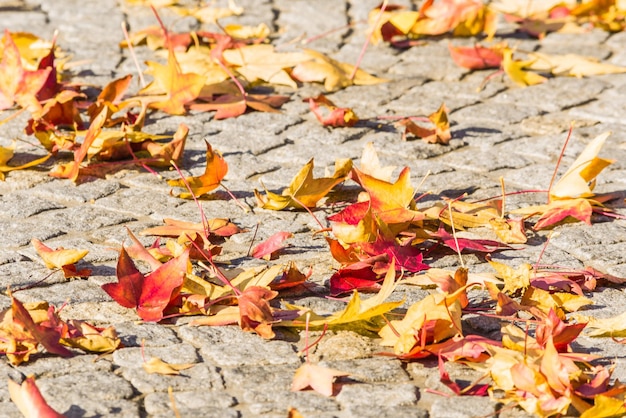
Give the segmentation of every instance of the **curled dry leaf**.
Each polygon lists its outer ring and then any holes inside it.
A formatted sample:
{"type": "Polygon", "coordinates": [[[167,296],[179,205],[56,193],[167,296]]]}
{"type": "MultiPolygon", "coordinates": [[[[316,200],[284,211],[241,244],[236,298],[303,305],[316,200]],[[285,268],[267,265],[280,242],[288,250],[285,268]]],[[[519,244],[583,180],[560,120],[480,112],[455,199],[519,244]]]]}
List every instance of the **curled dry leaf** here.
{"type": "Polygon", "coordinates": [[[385,82],[388,80],[375,77],[360,69],[357,70],[354,78],[350,78],[354,70],[354,66],[350,64],[340,62],[330,58],[319,52],[311,50],[304,50],[310,60],[300,63],[294,67],[291,73],[291,77],[299,81],[306,82],[315,82],[324,83],[325,90],[331,92],[352,85],[369,85],[385,82]]]}
{"type": "Polygon", "coordinates": [[[62,269],[66,278],[69,277],[85,277],[90,275],[91,271],[87,269],[77,271],[74,264],[79,261],[88,254],[88,250],[68,249],[59,248],[55,250],[53,250],[34,237],[30,242],[43,260],[47,268],[52,269],[62,269]]]}
{"type": "MultiPolygon", "coordinates": [[[[207,149],[206,154],[206,166],[204,175],[193,177],[187,177],[184,181],[181,179],[176,179],[168,180],[168,184],[173,187],[186,188],[186,182],[190,187],[194,196],[199,197],[210,192],[218,187],[228,171],[228,165],[218,150],[214,151],[208,141],[205,141],[207,149]]],[[[182,192],[178,197],[190,199],[193,196],[188,192],[182,192]]]]}
{"type": "Polygon", "coordinates": [[[57,412],[49,406],[39,390],[33,376],[28,376],[21,384],[21,385],[10,379],[8,381],[8,388],[10,397],[24,417],[25,418],[64,418],[65,416],[57,412]]]}
{"type": "Polygon", "coordinates": [[[291,238],[295,235],[289,232],[282,231],[274,234],[266,240],[256,246],[252,251],[252,257],[259,258],[269,260],[275,257],[278,252],[285,247],[284,241],[289,238],[291,238]]]}
{"type": "Polygon", "coordinates": [[[26,163],[19,166],[9,166],[8,162],[14,157],[15,143],[14,141],[10,147],[6,147],[0,146],[0,180],[5,181],[5,173],[16,170],[32,167],[40,164],[44,162],[50,158],[51,154],[45,156],[26,163]]]}
{"type": "Polygon", "coordinates": [[[181,370],[188,369],[196,365],[191,363],[187,364],[174,364],[168,363],[157,357],[151,357],[150,359],[142,364],[143,369],[148,373],[152,374],[154,373],[164,375],[179,375],[181,370]]]}
{"type": "Polygon", "coordinates": [[[307,99],[311,110],[319,121],[321,123],[325,126],[340,127],[353,127],[359,119],[353,111],[349,108],[342,108],[338,107],[329,99],[321,94],[316,97],[307,99]],[[328,109],[326,116],[322,110],[321,111],[320,105],[328,109]]]}

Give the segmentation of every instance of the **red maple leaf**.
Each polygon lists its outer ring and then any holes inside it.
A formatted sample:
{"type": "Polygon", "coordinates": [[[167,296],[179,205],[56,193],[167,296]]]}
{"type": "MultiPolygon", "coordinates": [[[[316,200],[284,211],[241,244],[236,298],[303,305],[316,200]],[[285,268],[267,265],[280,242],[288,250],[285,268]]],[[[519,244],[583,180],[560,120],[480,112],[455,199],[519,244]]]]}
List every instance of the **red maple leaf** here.
{"type": "Polygon", "coordinates": [[[189,260],[189,248],[180,255],[172,259],[160,266],[147,276],[143,275],[136,267],[134,263],[124,248],[122,248],[117,266],[118,283],[110,283],[102,285],[103,290],[109,294],[113,299],[121,305],[128,308],[136,308],[139,316],[146,321],[160,321],[163,317],[163,312],[177,297],[180,291],[189,260]]]}

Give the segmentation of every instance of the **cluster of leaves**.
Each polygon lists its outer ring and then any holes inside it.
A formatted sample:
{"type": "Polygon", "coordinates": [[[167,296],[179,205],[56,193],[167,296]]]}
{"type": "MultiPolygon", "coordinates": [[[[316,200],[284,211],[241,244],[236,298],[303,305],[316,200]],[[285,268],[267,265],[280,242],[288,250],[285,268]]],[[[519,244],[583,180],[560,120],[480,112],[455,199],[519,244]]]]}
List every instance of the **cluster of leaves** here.
{"type": "Polygon", "coordinates": [[[99,328],[83,321],[75,320],[63,321],[59,316],[59,311],[45,302],[31,303],[24,304],[11,294],[11,307],[1,312],[0,333],[1,337],[0,351],[5,354],[11,363],[17,365],[29,360],[31,355],[38,352],[41,345],[47,352],[65,357],[71,357],[74,353],[66,347],[79,349],[85,352],[98,353],[105,353],[114,351],[121,343],[113,327],[99,328]]]}
{"type": "MultiPolygon", "coordinates": [[[[313,210],[340,185],[349,181],[361,190],[358,198],[327,218],[331,228],[324,231],[332,257],[342,266],[330,277],[330,294],[347,297],[345,308],[324,316],[303,307],[276,301],[282,291],[304,292],[311,271],[301,272],[293,262],[240,271],[220,266],[213,259],[221,253],[220,241],[243,231],[227,219],[204,219],[198,224],[167,219],[164,225],[141,232],[159,238],[147,249],[128,231],[132,244],[121,248],[116,270],[117,282],[101,286],[121,306],[135,310],[143,321],[159,322],[181,315],[197,315],[190,324],[208,326],[236,324],[267,339],[276,337],[274,327],[320,330],[349,328],[381,338],[381,345],[391,347],[395,356],[405,361],[438,356],[441,380],[457,395],[493,395],[499,402],[512,403],[541,416],[571,413],[571,407],[586,417],[624,414],[626,386],[611,380],[611,369],[593,362],[597,357],[572,351],[571,343],[586,326],[596,329],[588,335],[626,336],[622,316],[603,321],[578,316],[577,321],[565,316],[592,302],[583,295],[600,285],[623,284],[625,280],[590,269],[567,271],[525,264],[515,268],[490,260],[487,254],[526,242],[525,221],[536,216],[535,231],[576,220],[591,223],[593,212],[618,217],[603,204],[617,195],[594,195],[595,178],[611,161],[597,157],[609,133],[594,138],[563,176],[548,188],[548,204],[505,212],[504,196],[486,201],[445,200],[421,208],[406,166],[392,182],[394,167],[382,167],[371,143],[366,148],[358,168],[349,160],[338,160],[333,175],[314,179],[314,160],[308,162],[281,193],[255,191],[258,207],[269,210],[313,210]],[[429,268],[429,261],[449,251],[485,254],[496,274],[473,274],[464,268],[452,271],[429,268]],[[502,319],[501,340],[463,334],[462,318],[469,311],[502,319]],[[484,373],[490,382],[462,387],[445,372],[445,361],[461,361],[484,373]],[[387,301],[399,282],[439,290],[401,312],[402,301],[387,301]],[[489,227],[500,240],[473,239],[465,230],[477,227],[489,227]],[[473,307],[466,292],[476,286],[488,289],[490,297],[473,307]],[[378,292],[364,300],[362,292],[378,292]]],[[[223,32],[168,33],[161,24],[132,34],[122,46],[131,47],[143,43],[166,54],[167,63],[147,62],[153,81],[129,97],[130,75],[109,83],[95,99],[89,99],[78,86],[62,81],[63,63],[53,42],[42,49],[33,35],[4,33],[0,71],[0,111],[17,105],[31,114],[26,131],[36,137],[51,154],[71,152],[73,161],[55,166],[50,175],[76,181],[81,172],[92,172],[97,165],[84,166],[85,160],[122,161],[141,165],[166,166],[181,159],[188,130],[184,124],[170,137],[141,132],[150,109],[178,115],[190,110],[215,112],[215,119],[239,116],[249,109],[274,112],[288,99],[284,96],[251,94],[250,89],[261,82],[297,88],[297,82],[320,82],[329,93],[354,84],[374,84],[382,81],[349,64],[338,62],[314,50],[284,53],[265,43],[269,30],[265,27],[225,26],[223,32]]],[[[49,353],[69,357],[71,347],[90,352],[109,352],[121,346],[113,328],[101,329],[81,321],[62,321],[56,309],[45,304],[23,304],[12,296],[12,307],[1,314],[2,351],[14,365],[25,361],[42,346],[49,353]]],[[[384,3],[371,14],[372,36],[401,47],[420,43],[424,37],[449,33],[460,36],[495,33],[496,8],[473,0],[425,1],[418,11],[405,11],[384,3]]],[[[471,69],[501,67],[517,84],[530,85],[545,81],[538,71],[581,76],[609,71],[605,65],[531,54],[528,61],[515,61],[512,49],[503,44],[492,47],[450,48],[454,60],[471,69]]],[[[564,26],[593,24],[611,30],[623,30],[623,13],[616,2],[592,1],[573,6],[563,4],[519,18],[521,29],[553,19],[564,19],[564,26]]],[[[198,198],[216,190],[229,171],[225,158],[207,142],[205,174],[167,182],[180,190],[180,198],[198,198]]],[[[431,143],[446,143],[452,138],[444,104],[425,119],[404,117],[398,123],[406,132],[431,143]]],[[[333,395],[333,379],[349,374],[312,364],[308,360],[294,375],[292,391],[310,387],[327,397],[333,395]]],[[[32,244],[48,268],[61,269],[66,277],[87,277],[91,272],[75,268],[87,251],[49,248],[35,239],[32,244]]],[[[359,120],[355,113],[322,95],[307,100],[316,118],[327,127],[351,127],[359,120]]],[[[31,377],[20,386],[11,381],[10,394],[25,415],[54,414],[45,403],[31,377]]],[[[232,3],[228,8],[200,7],[192,10],[167,0],[161,5],[206,23],[243,12],[232,3]]],[[[292,234],[281,230],[251,250],[252,258],[276,259],[292,234]]],[[[154,357],[143,365],[148,373],[174,374],[191,365],[172,365],[154,357]]],[[[14,154],[12,148],[0,148],[0,174],[44,162],[50,155],[18,167],[7,164],[14,154]]],[[[498,7],[513,3],[502,0],[498,7]]]]}
{"type": "MultiPolygon", "coordinates": [[[[496,15],[503,14],[506,20],[517,23],[519,31],[541,39],[547,32],[583,33],[595,26],[615,33],[626,29],[626,9],[620,1],[563,2],[559,1],[533,2],[522,2],[510,0],[500,0],[487,5],[477,0],[443,0],[437,2],[425,1],[418,11],[407,10],[399,6],[391,5],[372,10],[369,19],[374,41],[382,40],[400,48],[423,44],[429,36],[448,34],[455,36],[476,36],[484,33],[490,40],[496,33],[496,15]]],[[[524,52],[508,46],[506,42],[500,42],[488,47],[478,44],[473,47],[460,47],[449,45],[451,57],[458,65],[472,70],[494,68],[499,68],[514,82],[522,87],[547,82],[546,76],[573,76],[577,77],[626,72],[626,68],[575,54],[551,55],[538,52],[524,52]],[[514,54],[525,55],[525,59],[515,59],[514,54]]]]}

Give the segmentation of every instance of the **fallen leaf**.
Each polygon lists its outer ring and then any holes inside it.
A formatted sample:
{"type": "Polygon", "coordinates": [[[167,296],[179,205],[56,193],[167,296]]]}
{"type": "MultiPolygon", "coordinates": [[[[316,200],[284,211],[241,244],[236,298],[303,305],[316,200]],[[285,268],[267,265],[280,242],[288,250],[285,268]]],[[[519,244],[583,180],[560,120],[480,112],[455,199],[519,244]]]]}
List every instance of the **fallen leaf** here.
{"type": "Polygon", "coordinates": [[[354,70],[354,65],[339,62],[330,58],[319,52],[311,50],[305,50],[305,53],[309,56],[309,60],[296,65],[291,72],[291,77],[299,81],[306,82],[323,82],[326,91],[332,92],[351,85],[370,85],[385,82],[388,80],[375,77],[360,69],[357,70],[355,76],[351,79],[350,77],[354,70]]]}
{"type": "Polygon", "coordinates": [[[314,163],[312,158],[300,171],[293,179],[288,187],[284,189],[281,195],[270,192],[266,190],[265,196],[256,190],[254,191],[257,201],[258,206],[265,209],[280,210],[290,207],[298,208],[307,207],[311,208],[316,206],[317,202],[330,192],[332,188],[346,179],[352,168],[352,161],[348,159],[336,161],[334,174],[330,177],[326,177],[315,179],[313,177],[313,171],[314,163]]]}
{"type": "Polygon", "coordinates": [[[316,97],[307,99],[311,110],[319,121],[321,123],[325,126],[340,127],[353,127],[359,119],[353,111],[349,108],[339,108],[329,99],[321,94],[316,97]],[[320,105],[328,109],[326,116],[321,110],[320,105]]]}
{"type": "Polygon", "coordinates": [[[333,395],[333,383],[335,378],[350,375],[349,373],[344,372],[309,363],[307,362],[298,368],[295,372],[291,387],[291,391],[300,391],[310,387],[312,389],[324,396],[329,397],[333,395]]]}
{"type": "Polygon", "coordinates": [[[148,373],[152,374],[171,375],[179,375],[181,370],[188,369],[196,365],[191,363],[185,364],[174,364],[168,363],[157,357],[151,357],[150,360],[143,362],[142,365],[143,369],[148,373]]]}
{"type": "Polygon", "coordinates": [[[154,77],[154,81],[140,91],[140,95],[151,95],[137,97],[146,102],[150,108],[158,109],[170,114],[177,115],[181,115],[186,112],[185,105],[196,99],[199,95],[205,83],[205,77],[194,73],[181,73],[173,51],[170,47],[170,50],[166,66],[155,62],[146,62],[149,68],[147,72],[154,77]]]}
{"type": "Polygon", "coordinates": [[[310,56],[305,53],[297,52],[280,53],[275,51],[273,45],[269,44],[257,44],[255,45],[248,45],[235,49],[228,49],[223,52],[223,58],[229,64],[235,67],[235,70],[241,75],[250,83],[254,83],[260,80],[268,83],[275,84],[286,85],[296,89],[297,85],[285,70],[310,59],[310,56]]]}
{"type": "Polygon", "coordinates": [[[210,102],[197,102],[189,105],[190,110],[203,111],[216,111],[215,119],[223,119],[240,116],[245,113],[248,108],[263,112],[278,113],[280,107],[290,98],[286,96],[276,95],[244,94],[239,93],[237,94],[224,94],[215,99],[210,102]]]}
{"type": "Polygon", "coordinates": [[[9,30],[5,29],[3,40],[3,50],[2,59],[0,62],[0,111],[10,108],[15,103],[35,114],[41,111],[41,106],[36,96],[44,86],[52,69],[51,67],[39,70],[28,70],[23,68],[20,52],[15,43],[9,30]]]}
{"type": "Polygon", "coordinates": [[[256,246],[252,251],[252,257],[269,260],[273,258],[280,250],[284,248],[284,242],[285,240],[294,236],[292,233],[282,231],[274,234],[266,240],[256,246]]]}
{"type": "Polygon", "coordinates": [[[61,343],[70,347],[77,348],[87,352],[98,353],[109,353],[117,349],[121,344],[121,340],[117,335],[115,328],[111,326],[106,328],[99,328],[85,322],[77,320],[71,320],[67,322],[68,328],[68,335],[61,339],[61,343]]]}
{"type": "Polygon", "coordinates": [[[80,166],[87,155],[88,151],[92,144],[102,131],[102,128],[108,118],[108,108],[103,107],[99,114],[93,119],[79,149],[74,152],[74,160],[69,163],[60,165],[56,167],[50,172],[50,176],[70,179],[74,182],[76,182],[80,170],[80,166]]]}
{"type": "Polygon", "coordinates": [[[294,261],[290,261],[287,267],[283,271],[282,275],[274,279],[268,286],[273,290],[281,290],[295,287],[304,284],[312,274],[312,268],[310,268],[306,274],[300,271],[297,267],[294,261]]]}
{"type": "Polygon", "coordinates": [[[64,418],[65,416],[57,412],[49,406],[39,390],[33,376],[29,376],[20,384],[8,378],[8,390],[11,399],[25,418],[64,418]]]}
{"type": "Polygon", "coordinates": [[[0,146],[0,180],[5,181],[5,173],[16,170],[32,167],[40,164],[44,162],[50,158],[51,154],[45,156],[31,161],[27,163],[23,164],[19,166],[9,166],[8,163],[14,156],[14,151],[16,146],[14,140],[10,147],[6,147],[0,146]]]}
{"type": "Polygon", "coordinates": [[[265,339],[272,339],[275,335],[271,327],[275,321],[272,312],[269,301],[278,295],[278,292],[259,286],[248,286],[238,298],[239,312],[240,316],[239,321],[241,328],[245,331],[254,331],[265,339]]]}
{"type": "Polygon", "coordinates": [[[496,45],[492,47],[485,47],[477,44],[472,47],[456,47],[451,44],[448,44],[450,54],[455,63],[459,66],[473,70],[496,68],[500,68],[503,58],[502,49],[504,45],[496,45]]]}
{"type": "Polygon", "coordinates": [[[117,283],[109,283],[102,285],[103,290],[117,302],[127,308],[136,308],[139,316],[145,321],[159,322],[163,317],[163,312],[180,291],[189,261],[189,249],[185,250],[181,255],[169,261],[145,276],[137,269],[124,248],[122,247],[117,265],[117,283]]]}
{"type": "Polygon", "coordinates": [[[534,62],[534,60],[518,61],[513,60],[513,50],[506,48],[503,51],[502,67],[505,73],[509,76],[512,81],[521,86],[527,86],[540,84],[546,81],[548,79],[538,74],[527,70],[534,62]]]}
{"type": "Polygon", "coordinates": [[[365,146],[361,158],[359,168],[360,171],[370,176],[390,183],[392,174],[396,167],[392,166],[382,167],[379,160],[377,153],[372,142],[368,142],[365,146]]]}
{"type": "MultiPolygon", "coordinates": [[[[68,276],[65,267],[70,266],[81,260],[83,258],[88,254],[88,250],[68,249],[59,248],[55,250],[53,250],[34,237],[31,241],[31,243],[39,255],[43,260],[47,268],[52,269],[63,269],[64,273],[66,273],[66,278],[72,276],[68,276]]],[[[83,270],[80,272],[89,274],[91,270],[83,270]]],[[[82,273],[80,277],[84,277],[82,273]]]]}
{"type": "Polygon", "coordinates": [[[609,418],[622,416],[626,415],[626,406],[623,399],[618,399],[610,396],[598,395],[594,397],[594,406],[581,414],[579,418],[609,418]]]}
{"type": "Polygon", "coordinates": [[[602,63],[597,59],[574,54],[558,55],[550,55],[537,52],[533,52],[528,54],[533,61],[527,68],[531,70],[542,72],[549,72],[556,76],[562,76],[585,77],[598,75],[626,73],[626,67],[621,66],[608,63],[602,63]]]}
{"type": "MultiPolygon", "coordinates": [[[[193,177],[187,177],[184,181],[181,179],[176,179],[168,180],[168,184],[173,187],[186,188],[187,183],[196,197],[199,197],[210,192],[218,187],[228,171],[228,165],[218,150],[214,152],[208,141],[205,141],[207,149],[206,154],[206,166],[204,175],[193,177]]],[[[193,195],[187,192],[182,192],[178,197],[190,199],[193,195]]]]}

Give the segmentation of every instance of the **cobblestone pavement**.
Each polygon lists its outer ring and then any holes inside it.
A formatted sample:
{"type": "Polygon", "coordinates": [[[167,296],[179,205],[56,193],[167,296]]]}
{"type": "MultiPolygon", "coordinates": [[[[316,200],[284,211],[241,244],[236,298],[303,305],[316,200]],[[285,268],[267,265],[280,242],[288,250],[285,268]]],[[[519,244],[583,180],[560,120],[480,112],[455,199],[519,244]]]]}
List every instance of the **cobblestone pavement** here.
{"type": "MultiPolygon", "coordinates": [[[[0,381],[33,374],[51,406],[71,417],[124,416],[173,417],[168,387],[172,387],[177,407],[183,417],[285,417],[291,406],[307,417],[467,417],[497,415],[498,405],[483,397],[442,397],[424,389],[443,390],[432,362],[408,363],[374,355],[382,349],[374,341],[351,332],[329,332],[311,354],[314,361],[352,373],[351,379],[343,380],[337,397],[325,398],[313,392],[289,392],[294,370],[303,362],[296,352],[303,347],[296,334],[279,333],[277,340],[267,341],[233,327],[191,327],[184,318],[173,324],[138,324],[135,312],[121,307],[107,296],[99,285],[115,280],[116,249],[127,237],[126,226],[135,232],[160,224],[165,217],[199,222],[196,205],[170,196],[167,184],[145,171],[126,169],[102,179],[91,179],[78,185],[66,180],[51,179],[46,172],[31,169],[11,172],[0,186],[0,274],[2,287],[20,287],[34,283],[49,274],[28,242],[35,236],[50,246],[89,249],[84,265],[94,270],[90,278],[66,280],[56,273],[44,283],[19,294],[22,301],[46,300],[57,306],[67,303],[62,316],[115,325],[125,347],[108,356],[80,355],[67,359],[44,355],[16,368],[0,361],[0,381]],[[157,356],[168,362],[196,364],[176,377],[147,374],[142,368],[142,341],[146,356],[157,356]]],[[[451,112],[453,138],[449,146],[402,140],[400,133],[365,121],[353,128],[326,129],[317,122],[301,99],[322,92],[318,86],[307,85],[295,92],[280,114],[252,112],[235,119],[213,120],[210,112],[178,117],[159,115],[150,120],[146,130],[157,133],[173,132],[182,121],[191,128],[183,167],[194,175],[204,171],[205,138],[224,154],[230,168],[225,184],[242,200],[254,208],[253,190],[261,180],[269,190],[281,189],[312,156],[319,174],[340,158],[359,158],[366,143],[373,142],[383,163],[410,167],[414,186],[430,173],[419,189],[454,198],[467,191],[472,199],[498,195],[500,176],[510,189],[546,189],[571,120],[578,123],[562,167],[567,167],[590,139],[607,130],[614,131],[601,154],[617,160],[600,175],[597,191],[626,191],[626,74],[583,78],[555,78],[542,85],[520,89],[501,77],[491,80],[484,90],[476,92],[487,72],[472,73],[454,65],[448,53],[448,38],[400,52],[386,45],[370,46],[361,67],[391,81],[385,84],[347,88],[330,96],[342,106],[351,107],[363,119],[384,115],[426,115],[434,112],[444,100],[451,112]]],[[[122,21],[133,31],[155,23],[148,8],[129,7],[112,0],[0,0],[0,28],[30,32],[49,40],[57,29],[59,46],[89,63],[73,69],[75,81],[102,85],[116,78],[136,71],[127,50],[119,49],[122,21]]],[[[312,264],[314,282],[324,284],[337,264],[333,262],[310,214],[298,212],[243,211],[229,199],[203,201],[208,217],[228,217],[251,232],[236,235],[224,245],[224,251],[236,266],[254,265],[245,256],[258,222],[257,242],[282,229],[296,234],[282,260],[295,260],[301,268],[312,264]]],[[[235,20],[246,25],[264,22],[280,34],[277,44],[285,44],[304,35],[311,36],[364,19],[379,0],[239,0],[246,12],[235,20]]],[[[599,219],[595,225],[573,224],[559,227],[543,255],[543,263],[575,267],[590,266],[617,276],[626,276],[626,221],[599,219]]],[[[512,35],[511,41],[525,50],[559,53],[576,52],[626,66],[626,33],[610,34],[595,30],[584,35],[549,34],[542,42],[512,35]]],[[[365,37],[364,24],[334,32],[309,46],[344,62],[355,63],[365,37]]],[[[622,346],[608,339],[592,339],[581,335],[575,346],[615,360],[615,377],[626,381],[626,357],[622,346]]],[[[595,304],[587,313],[601,318],[622,313],[625,300],[622,289],[608,288],[590,295],[595,304]]],[[[537,245],[493,255],[506,263],[535,262],[543,246],[543,232],[530,239],[537,245]]],[[[1,145],[23,135],[24,118],[0,127],[1,145]]],[[[0,386],[0,416],[19,416],[3,382],[0,386]]],[[[464,326],[487,332],[499,329],[499,322],[476,318],[466,320],[464,326]]],[[[197,29],[195,21],[163,13],[164,20],[178,30],[197,29]]],[[[402,285],[393,297],[416,301],[427,291],[402,285]]],[[[310,297],[301,302],[329,312],[338,307],[338,301],[310,297]]],[[[448,364],[451,375],[472,382],[474,373],[456,364],[448,364]]],[[[458,256],[449,256],[432,263],[437,267],[458,267],[458,256]]],[[[478,272],[485,265],[477,256],[464,255],[465,262],[478,272]]],[[[533,198],[521,194],[507,202],[511,209],[533,198]]],[[[154,58],[148,48],[137,48],[140,61],[154,58]]],[[[500,413],[501,417],[526,416],[521,412],[510,409],[500,413]]],[[[0,307],[9,307],[9,298],[2,295],[0,307]]],[[[472,39],[454,40],[455,44],[472,44],[472,39]]],[[[36,152],[22,142],[20,151],[36,152]]]]}

